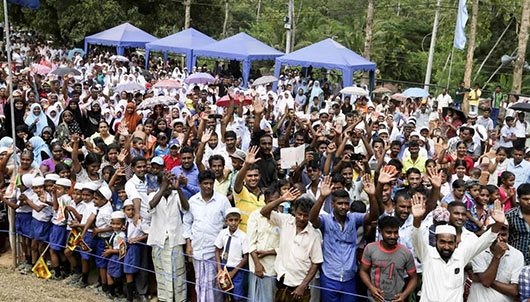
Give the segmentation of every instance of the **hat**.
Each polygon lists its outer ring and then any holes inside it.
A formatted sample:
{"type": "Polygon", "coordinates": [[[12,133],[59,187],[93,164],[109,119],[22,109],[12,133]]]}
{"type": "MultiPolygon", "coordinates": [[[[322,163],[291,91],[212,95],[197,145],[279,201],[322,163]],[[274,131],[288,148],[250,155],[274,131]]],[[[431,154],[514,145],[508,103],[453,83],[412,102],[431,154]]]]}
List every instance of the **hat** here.
{"type": "Polygon", "coordinates": [[[448,225],[438,225],[436,228],[435,233],[436,235],[441,234],[448,234],[457,236],[456,235],[456,230],[454,226],[448,225]]]}
{"type": "Polygon", "coordinates": [[[0,154],[8,151],[10,149],[7,147],[0,147],[0,154]]]}
{"type": "Polygon", "coordinates": [[[51,174],[47,174],[45,177],[45,181],[51,181],[55,182],[60,179],[60,176],[56,174],[52,173],[51,174]]]}
{"type": "Polygon", "coordinates": [[[123,204],[123,207],[129,206],[133,206],[134,205],[132,200],[130,199],[126,199],[123,204]]]}
{"type": "Polygon", "coordinates": [[[120,211],[113,211],[111,215],[111,219],[124,219],[126,218],[124,212],[120,211]]]}
{"type": "Polygon", "coordinates": [[[416,131],[412,131],[414,132],[410,133],[410,137],[415,136],[420,137],[420,133],[416,131]]]}
{"type": "Polygon", "coordinates": [[[99,184],[94,182],[89,182],[91,183],[86,183],[83,188],[84,189],[86,189],[94,192],[97,191],[100,185],[99,184]]]}
{"type": "Polygon", "coordinates": [[[385,134],[389,135],[388,134],[388,131],[385,129],[380,130],[378,131],[378,135],[385,134]]]}
{"type": "Polygon", "coordinates": [[[246,157],[246,153],[244,151],[240,150],[236,150],[233,154],[230,155],[230,157],[236,158],[241,160],[244,161],[245,161],[246,157]]]}
{"type": "Polygon", "coordinates": [[[157,134],[157,138],[158,140],[164,138],[164,137],[167,138],[167,134],[164,132],[160,132],[157,134]]]}
{"type": "Polygon", "coordinates": [[[33,178],[32,182],[32,186],[40,186],[44,185],[45,178],[44,180],[44,178],[39,176],[40,177],[37,177],[33,178]]]}
{"type": "Polygon", "coordinates": [[[433,210],[433,217],[434,221],[440,222],[444,221],[445,222],[449,222],[450,213],[449,212],[446,208],[439,206],[433,210]]]}
{"type": "Polygon", "coordinates": [[[104,185],[105,186],[101,186],[97,191],[106,199],[109,200],[112,196],[112,192],[109,188],[108,186],[104,185]]]}
{"type": "Polygon", "coordinates": [[[477,118],[477,116],[478,116],[476,112],[469,112],[468,114],[468,118],[477,118]]]}
{"type": "MultiPolygon", "coordinates": [[[[57,185],[69,188],[70,186],[71,188],[71,180],[64,178],[60,178],[56,181],[56,185],[57,185]]],[[[49,173],[48,175],[50,175],[49,173]]]]}
{"type": "Polygon", "coordinates": [[[319,112],[319,115],[325,114],[329,115],[329,114],[325,109],[321,109],[319,112]]]}
{"type": "Polygon", "coordinates": [[[169,147],[171,148],[175,146],[178,146],[176,147],[180,146],[180,144],[178,140],[176,139],[171,139],[169,142],[169,147]]]}
{"type": "Polygon", "coordinates": [[[74,190],[83,190],[84,188],[84,183],[76,183],[74,186],[74,190]]]}
{"type": "Polygon", "coordinates": [[[184,125],[184,120],[180,118],[173,120],[172,123],[173,128],[175,125],[175,124],[180,123],[183,125],[184,125]]]}
{"type": "Polygon", "coordinates": [[[151,159],[151,164],[156,164],[160,166],[164,166],[164,161],[162,157],[158,156],[155,157],[151,159]]]}
{"type": "Polygon", "coordinates": [[[22,184],[26,187],[31,187],[32,185],[33,178],[34,176],[30,174],[25,174],[21,176],[22,182],[22,184]]]}
{"type": "Polygon", "coordinates": [[[231,207],[227,209],[225,214],[225,218],[229,216],[228,215],[232,214],[236,214],[241,215],[241,212],[239,208],[235,207],[231,207]]]}

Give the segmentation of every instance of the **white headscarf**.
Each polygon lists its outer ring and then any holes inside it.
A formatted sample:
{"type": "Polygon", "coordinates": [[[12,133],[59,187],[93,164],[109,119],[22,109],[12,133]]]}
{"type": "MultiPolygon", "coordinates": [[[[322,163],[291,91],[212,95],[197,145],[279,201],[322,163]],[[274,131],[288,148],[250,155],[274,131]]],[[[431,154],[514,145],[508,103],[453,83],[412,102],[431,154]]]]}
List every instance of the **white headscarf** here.
{"type": "Polygon", "coordinates": [[[54,103],[56,104],[49,106],[46,110],[46,115],[51,119],[55,126],[56,127],[59,125],[61,112],[60,107],[59,105],[58,107],[58,103],[54,103]],[[55,112],[56,113],[55,116],[52,116],[51,112],[55,112]]]}

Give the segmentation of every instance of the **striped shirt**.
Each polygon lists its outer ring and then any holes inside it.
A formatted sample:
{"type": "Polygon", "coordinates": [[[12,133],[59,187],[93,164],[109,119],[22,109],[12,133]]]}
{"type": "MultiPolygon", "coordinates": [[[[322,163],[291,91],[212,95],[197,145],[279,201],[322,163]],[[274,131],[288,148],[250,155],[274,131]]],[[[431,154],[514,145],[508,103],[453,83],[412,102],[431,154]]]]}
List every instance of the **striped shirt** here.
{"type": "Polygon", "coordinates": [[[253,193],[248,190],[246,186],[243,186],[242,190],[238,193],[234,191],[234,198],[235,206],[240,209],[241,213],[241,218],[242,220],[239,226],[240,229],[245,232],[247,231],[247,223],[249,216],[252,212],[265,206],[265,200],[264,195],[260,192],[257,196],[253,193]]]}
{"type": "Polygon", "coordinates": [[[530,265],[530,225],[526,222],[520,209],[520,207],[515,207],[506,212],[506,218],[509,224],[509,234],[508,243],[517,249],[522,252],[525,258],[525,265],[530,265]]]}

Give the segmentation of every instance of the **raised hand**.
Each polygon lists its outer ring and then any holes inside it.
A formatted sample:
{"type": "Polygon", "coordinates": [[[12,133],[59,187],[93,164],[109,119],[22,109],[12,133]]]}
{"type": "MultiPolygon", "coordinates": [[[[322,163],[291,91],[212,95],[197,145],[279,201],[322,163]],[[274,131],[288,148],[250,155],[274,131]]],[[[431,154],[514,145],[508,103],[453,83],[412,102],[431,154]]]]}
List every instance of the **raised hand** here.
{"type": "Polygon", "coordinates": [[[425,200],[421,197],[419,197],[423,195],[419,194],[414,194],[412,197],[412,206],[411,210],[413,217],[418,218],[423,218],[424,215],[426,211],[425,200]]]}
{"type": "Polygon", "coordinates": [[[206,129],[203,133],[202,137],[201,138],[201,143],[206,144],[210,139],[212,135],[213,131],[213,129],[206,129]]]}
{"type": "Polygon", "coordinates": [[[265,109],[263,102],[256,100],[253,104],[254,110],[254,114],[258,115],[263,113],[265,109]]]}
{"type": "Polygon", "coordinates": [[[320,183],[320,192],[321,196],[327,197],[328,196],[331,194],[332,188],[331,180],[332,180],[331,176],[327,175],[329,176],[325,176],[323,180],[320,183]]]}
{"type": "Polygon", "coordinates": [[[117,159],[119,160],[117,161],[121,163],[124,162],[127,157],[129,153],[129,151],[125,148],[121,150],[119,154],[117,159]]]}
{"type": "Polygon", "coordinates": [[[287,202],[291,202],[297,199],[301,194],[301,192],[297,189],[293,187],[294,188],[291,188],[285,193],[281,196],[282,200],[287,202]]]}
{"type": "Polygon", "coordinates": [[[428,180],[430,181],[432,186],[435,187],[440,188],[442,184],[442,172],[440,171],[435,167],[432,167],[428,168],[429,173],[427,174],[428,176],[428,180]]]}
{"type": "Polygon", "coordinates": [[[395,166],[388,165],[381,169],[380,174],[378,180],[378,182],[382,184],[386,184],[396,180],[399,172],[395,167],[395,166]]]}
{"type": "Polygon", "coordinates": [[[73,149],[72,146],[72,142],[68,143],[63,144],[63,148],[66,152],[71,153],[72,153],[73,149]]]}
{"type": "Polygon", "coordinates": [[[261,158],[256,158],[256,156],[259,151],[259,147],[257,146],[252,146],[249,150],[247,155],[245,159],[245,164],[250,165],[251,165],[261,160],[261,158]]]}
{"type": "Polygon", "coordinates": [[[365,192],[369,195],[375,195],[376,188],[375,187],[374,181],[373,181],[371,176],[370,173],[367,173],[363,175],[362,180],[363,188],[365,192]]]}
{"type": "Polygon", "coordinates": [[[331,142],[333,143],[331,143],[327,146],[327,150],[326,150],[328,155],[331,155],[336,152],[337,148],[335,143],[331,142]]]}
{"type": "Polygon", "coordinates": [[[499,200],[495,200],[494,203],[494,208],[490,216],[495,220],[495,222],[502,224],[504,224],[504,223],[506,219],[504,214],[504,210],[503,206],[499,200]]]}

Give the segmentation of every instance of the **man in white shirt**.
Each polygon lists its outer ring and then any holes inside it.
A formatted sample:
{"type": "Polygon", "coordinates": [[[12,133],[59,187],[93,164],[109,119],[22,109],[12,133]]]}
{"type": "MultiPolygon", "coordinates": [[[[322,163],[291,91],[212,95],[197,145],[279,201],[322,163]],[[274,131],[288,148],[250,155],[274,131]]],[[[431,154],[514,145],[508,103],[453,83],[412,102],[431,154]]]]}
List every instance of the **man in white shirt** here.
{"type": "Polygon", "coordinates": [[[517,296],[518,289],[519,275],[524,265],[524,257],[521,252],[508,244],[508,229],[505,225],[499,233],[496,241],[487,249],[475,257],[471,262],[473,269],[472,283],[468,299],[469,302],[495,301],[502,302],[509,302],[514,301],[515,296],[517,296]]]}
{"type": "Polygon", "coordinates": [[[186,280],[186,270],[183,251],[183,247],[186,242],[183,235],[183,228],[181,215],[181,211],[186,213],[189,208],[189,204],[178,183],[178,179],[174,175],[168,176],[166,173],[159,181],[159,191],[150,193],[148,198],[151,216],[151,226],[147,244],[153,247],[152,257],[157,278],[158,297],[159,301],[165,301],[186,302],[186,283],[182,280],[186,280]]]}
{"type": "Polygon", "coordinates": [[[444,89],[442,89],[442,93],[437,97],[438,109],[441,110],[445,107],[448,107],[453,101],[450,95],[448,93],[447,95],[447,91],[444,87],[444,89]]]}
{"type": "Polygon", "coordinates": [[[215,176],[213,172],[209,170],[199,172],[198,180],[200,191],[194,195],[189,200],[189,210],[184,216],[184,237],[186,240],[186,254],[193,257],[193,265],[195,270],[197,302],[223,301],[222,292],[214,290],[217,286],[217,266],[215,262],[215,240],[224,226],[224,218],[227,209],[231,207],[227,197],[213,191],[214,186],[215,176]]]}
{"type": "Polygon", "coordinates": [[[463,301],[465,275],[464,268],[475,256],[483,251],[495,241],[498,233],[504,224],[505,220],[504,212],[500,201],[495,201],[494,210],[491,216],[496,222],[491,229],[485,232],[482,236],[477,239],[476,244],[461,244],[457,246],[457,236],[456,229],[450,225],[440,225],[436,227],[436,247],[430,246],[424,237],[420,228],[422,220],[426,213],[425,201],[417,194],[413,196],[412,207],[412,213],[414,217],[412,235],[412,242],[417,255],[422,264],[423,272],[423,278],[421,301],[425,302],[444,301],[460,302],[463,301]]]}
{"type": "Polygon", "coordinates": [[[514,125],[515,130],[516,140],[514,143],[514,148],[525,148],[526,142],[526,136],[528,125],[526,121],[525,120],[525,116],[524,112],[517,112],[517,117],[515,121],[515,127],[514,125]]]}

